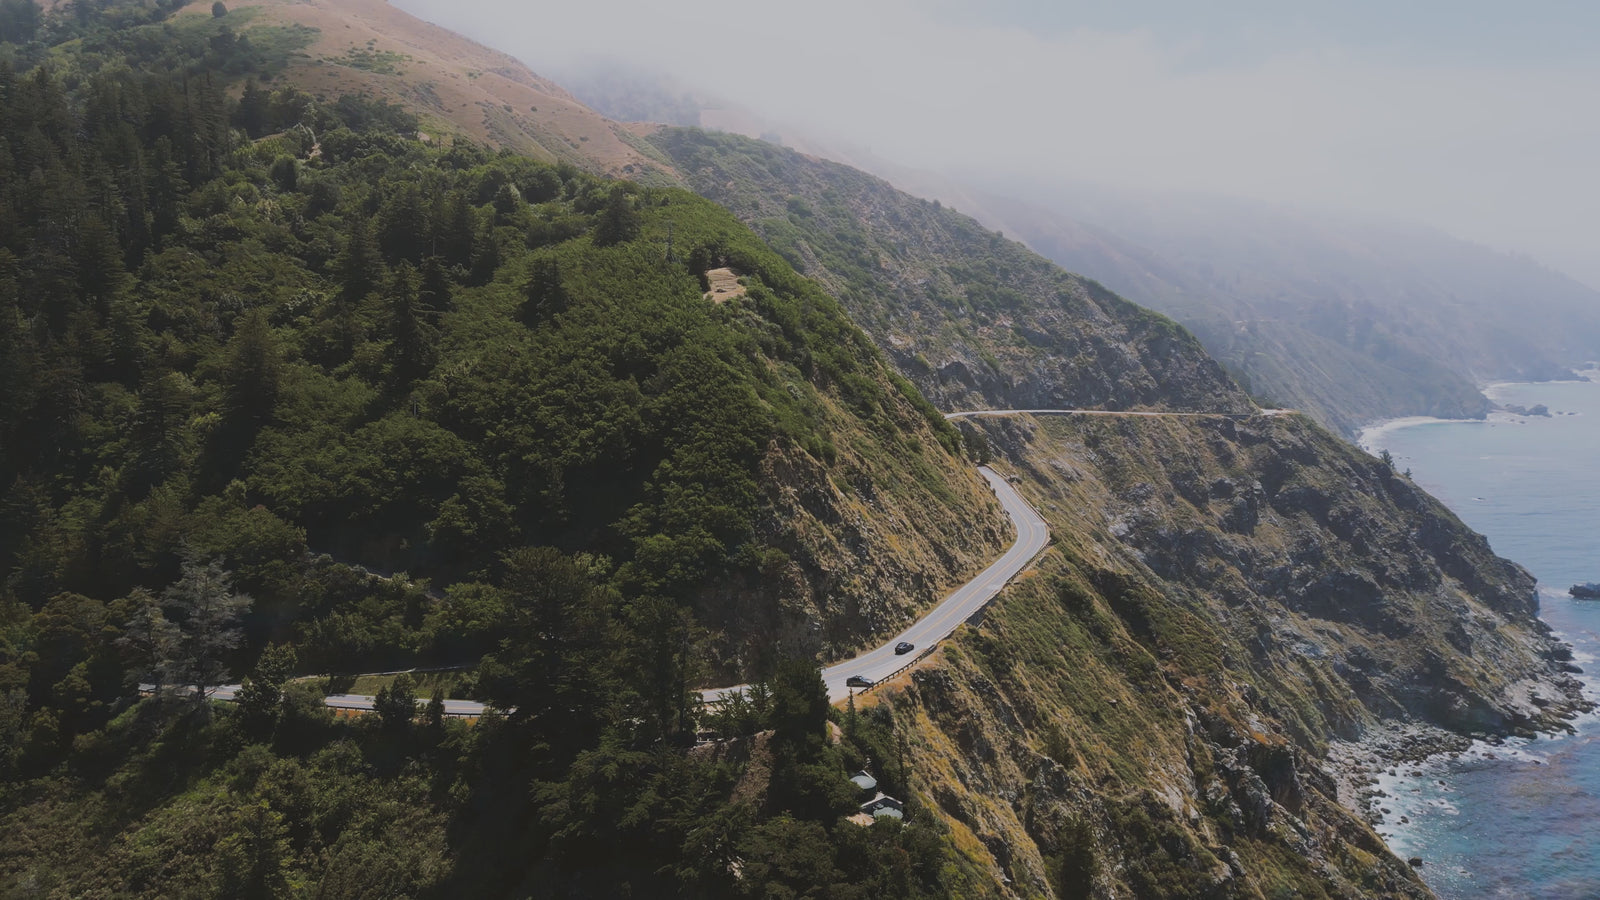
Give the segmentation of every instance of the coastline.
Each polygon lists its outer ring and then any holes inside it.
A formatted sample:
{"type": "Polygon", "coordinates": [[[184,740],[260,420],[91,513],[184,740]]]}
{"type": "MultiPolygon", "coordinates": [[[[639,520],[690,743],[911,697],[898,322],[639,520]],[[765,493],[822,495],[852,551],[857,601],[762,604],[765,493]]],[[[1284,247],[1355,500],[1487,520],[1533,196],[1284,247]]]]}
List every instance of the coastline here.
{"type": "MultiPolygon", "coordinates": [[[[1408,416],[1376,420],[1360,427],[1355,433],[1354,442],[1359,448],[1370,453],[1375,453],[1382,448],[1380,440],[1394,431],[1411,427],[1434,424],[1502,424],[1525,421],[1527,417],[1496,409],[1487,414],[1486,418],[1444,418],[1428,416],[1408,416]]],[[[1592,383],[1600,381],[1600,366],[1572,370],[1578,379],[1531,382],[1523,381],[1503,381],[1480,384],[1479,390],[1492,404],[1499,405],[1498,395],[1506,389],[1520,386],[1592,383]]]]}
{"type": "Polygon", "coordinates": [[[1426,416],[1408,416],[1379,420],[1362,427],[1356,433],[1354,442],[1361,449],[1370,453],[1375,452],[1382,447],[1374,442],[1399,429],[1432,424],[1460,424],[1488,421],[1475,419],[1450,419],[1426,416]]]}
{"type": "MultiPolygon", "coordinates": [[[[1435,857],[1439,818],[1461,815],[1466,807],[1457,808],[1459,779],[1487,769],[1540,770],[1559,751],[1569,754],[1600,735],[1600,676],[1592,638],[1578,641],[1577,654],[1571,656],[1575,636],[1551,631],[1548,639],[1569,651],[1553,653],[1549,670],[1512,690],[1515,697],[1540,684],[1559,691],[1563,701],[1541,703],[1529,722],[1507,722],[1490,732],[1459,733],[1404,719],[1381,719],[1353,740],[1330,742],[1322,764],[1336,782],[1338,802],[1366,820],[1392,853],[1418,867],[1432,890],[1457,889],[1482,874],[1452,850],[1435,857]]],[[[1418,416],[1375,421],[1356,431],[1355,443],[1373,455],[1393,445],[1392,436],[1403,429],[1435,424],[1533,424],[1531,417],[1498,408],[1482,419],[1452,419],[1418,416]]],[[[1556,382],[1498,382],[1483,385],[1482,392],[1495,406],[1511,402],[1528,404],[1528,387],[1600,382],[1600,368],[1577,369],[1579,379],[1556,382]]],[[[1564,596],[1564,589],[1541,588],[1541,607],[1564,596]]],[[[1583,414],[1553,410],[1555,416],[1583,414]]],[[[1541,611],[1540,623],[1551,625],[1541,611]]]]}
{"type": "Polygon", "coordinates": [[[1447,779],[1461,766],[1517,761],[1537,766],[1545,764],[1540,755],[1530,749],[1541,741],[1592,734],[1600,723],[1592,684],[1565,673],[1553,674],[1522,685],[1524,692],[1534,683],[1562,689],[1569,702],[1536,710],[1535,724],[1530,727],[1509,727],[1497,732],[1458,733],[1441,727],[1404,719],[1383,719],[1366,729],[1358,739],[1331,741],[1321,764],[1336,785],[1336,801],[1368,823],[1391,853],[1420,869],[1430,862],[1416,845],[1411,827],[1426,805],[1456,813],[1447,795],[1453,792],[1447,779]]]}

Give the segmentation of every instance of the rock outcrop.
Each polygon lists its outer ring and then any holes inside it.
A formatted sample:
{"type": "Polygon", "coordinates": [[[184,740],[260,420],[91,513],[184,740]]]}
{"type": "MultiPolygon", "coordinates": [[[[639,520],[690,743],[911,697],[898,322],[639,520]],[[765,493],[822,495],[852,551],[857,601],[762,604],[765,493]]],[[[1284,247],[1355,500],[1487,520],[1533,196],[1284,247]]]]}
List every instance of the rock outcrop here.
{"type": "Polygon", "coordinates": [[[1429,896],[1412,867],[1390,854],[1361,812],[1345,806],[1326,758],[1329,746],[1405,720],[1458,732],[1521,732],[1555,727],[1584,703],[1537,611],[1533,579],[1406,479],[1301,417],[1252,418],[1020,417],[977,422],[1052,525],[1056,546],[990,610],[981,627],[967,631],[887,702],[914,731],[923,798],[951,822],[956,843],[1014,896],[1063,895],[1070,867],[1088,865],[1096,896],[1394,896],[1429,896]]]}

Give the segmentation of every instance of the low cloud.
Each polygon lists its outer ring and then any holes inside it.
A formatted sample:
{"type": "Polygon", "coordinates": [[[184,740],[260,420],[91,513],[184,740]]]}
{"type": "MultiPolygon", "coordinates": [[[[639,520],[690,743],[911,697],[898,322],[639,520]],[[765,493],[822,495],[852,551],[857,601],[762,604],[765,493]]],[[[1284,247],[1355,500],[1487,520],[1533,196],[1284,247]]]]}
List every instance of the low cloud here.
{"type": "Polygon", "coordinates": [[[1000,24],[984,25],[906,0],[821,0],[801,6],[706,0],[683,3],[527,4],[497,0],[400,0],[401,7],[517,56],[537,70],[561,70],[598,57],[618,58],[726,98],[794,130],[863,147],[892,162],[937,170],[984,168],[1022,177],[1201,191],[1294,204],[1369,212],[1426,222],[1471,239],[1530,254],[1600,284],[1600,226],[1590,212],[1600,206],[1600,126],[1593,114],[1600,76],[1597,65],[1502,61],[1497,64],[1413,63],[1360,48],[1303,41],[1273,49],[1267,35],[1234,61],[1220,55],[1213,36],[1157,37],[1149,31],[1063,30],[1038,34],[1000,24]]]}

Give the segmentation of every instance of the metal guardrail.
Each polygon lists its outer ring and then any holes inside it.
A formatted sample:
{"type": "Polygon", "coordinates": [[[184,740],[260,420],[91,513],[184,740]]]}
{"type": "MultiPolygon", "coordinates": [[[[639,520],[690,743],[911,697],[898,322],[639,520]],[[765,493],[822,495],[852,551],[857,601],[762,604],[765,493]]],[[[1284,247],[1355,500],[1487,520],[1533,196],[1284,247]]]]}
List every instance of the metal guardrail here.
{"type": "Polygon", "coordinates": [[[891,681],[920,664],[937,650],[944,641],[940,641],[916,654],[909,662],[885,676],[875,681],[870,685],[859,688],[849,688],[852,693],[866,694],[891,681]]]}

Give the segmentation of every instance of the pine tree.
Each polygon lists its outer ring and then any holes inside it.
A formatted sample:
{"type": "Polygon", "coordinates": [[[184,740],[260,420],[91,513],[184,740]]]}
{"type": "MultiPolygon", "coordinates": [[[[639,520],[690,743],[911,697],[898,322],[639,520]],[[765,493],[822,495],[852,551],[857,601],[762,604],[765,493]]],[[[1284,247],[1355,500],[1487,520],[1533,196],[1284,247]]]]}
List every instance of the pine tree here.
{"type": "Polygon", "coordinates": [[[409,674],[401,673],[390,684],[380,688],[374,700],[374,709],[386,730],[400,732],[407,730],[417,715],[415,683],[409,674]]]}
{"type": "Polygon", "coordinates": [[[524,300],[520,308],[521,320],[530,327],[536,327],[567,307],[567,297],[563,285],[558,262],[552,257],[545,256],[535,260],[531,268],[529,278],[524,288],[524,300]]]}
{"type": "Polygon", "coordinates": [[[177,624],[169,620],[164,613],[161,600],[144,588],[137,588],[129,596],[127,602],[134,610],[133,616],[122,627],[122,632],[115,643],[129,658],[129,669],[142,683],[151,685],[158,696],[174,681],[175,673],[174,661],[181,641],[181,633],[177,624]]]}
{"type": "Polygon", "coordinates": [[[463,193],[452,190],[442,202],[442,209],[435,219],[435,232],[434,236],[435,252],[443,258],[447,266],[466,269],[472,266],[475,258],[475,245],[479,230],[477,214],[463,193]]]}
{"type": "Polygon", "coordinates": [[[233,422],[252,422],[263,423],[271,420],[278,396],[283,365],[280,350],[263,311],[258,309],[246,313],[226,349],[227,365],[223,376],[225,408],[233,422]]]}
{"type": "Polygon", "coordinates": [[[129,437],[133,452],[127,472],[128,487],[131,497],[140,498],[180,469],[182,461],[182,428],[188,419],[190,402],[184,377],[169,372],[151,371],[145,373],[140,385],[138,405],[129,437]]]}
{"type": "Polygon", "coordinates": [[[234,115],[234,122],[245,131],[247,135],[253,139],[258,138],[266,133],[269,122],[270,96],[258,86],[254,78],[249,78],[246,82],[234,115]]]}
{"type": "Polygon", "coordinates": [[[454,308],[453,294],[454,288],[445,267],[444,261],[439,256],[429,256],[423,263],[421,270],[421,280],[419,290],[419,301],[424,312],[434,315],[445,313],[454,308]]]}
{"type": "Polygon", "coordinates": [[[231,576],[217,559],[203,564],[194,559],[183,562],[180,579],[162,592],[161,607],[177,625],[176,642],[171,648],[166,670],[171,683],[186,686],[197,703],[203,705],[207,690],[226,682],[231,654],[243,640],[242,619],[252,605],[252,597],[233,591],[231,576]]]}
{"type": "Polygon", "coordinates": [[[471,266],[470,283],[479,287],[490,282],[501,265],[501,251],[492,222],[483,222],[473,241],[473,256],[471,266]]]}
{"type": "Polygon", "coordinates": [[[416,271],[406,262],[401,262],[393,271],[386,293],[386,304],[389,315],[389,355],[392,375],[397,385],[404,387],[431,369],[436,359],[437,330],[424,321],[424,313],[420,304],[419,281],[416,271]]]}
{"type": "Polygon", "coordinates": [[[179,225],[181,198],[189,191],[181,167],[175,156],[173,145],[169,138],[162,136],[155,143],[151,159],[151,176],[148,205],[151,213],[151,234],[153,244],[158,251],[162,246],[162,239],[176,231],[179,225]]]}
{"type": "Polygon", "coordinates": [[[443,729],[445,714],[445,699],[443,687],[435,687],[425,711],[424,720],[428,729],[436,734],[443,729]]]}
{"type": "Polygon", "coordinates": [[[383,279],[383,262],[369,223],[359,216],[353,219],[347,232],[345,244],[337,263],[343,299],[352,304],[359,303],[379,287],[383,279]]]}
{"type": "Polygon", "coordinates": [[[269,736],[278,718],[284,686],[291,677],[295,663],[295,651],[290,647],[272,644],[265,649],[252,672],[243,683],[236,699],[245,730],[258,738],[269,736]]]}
{"type": "Polygon", "coordinates": [[[612,188],[598,222],[594,237],[595,246],[605,247],[627,242],[637,237],[641,226],[641,218],[634,206],[632,197],[621,184],[616,184],[612,188]]]}
{"type": "Polygon", "coordinates": [[[428,251],[430,229],[427,211],[420,192],[415,184],[407,184],[400,187],[384,204],[378,217],[377,240],[384,257],[392,262],[421,260],[428,251]]]}

